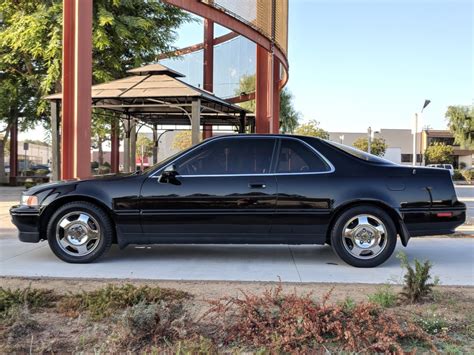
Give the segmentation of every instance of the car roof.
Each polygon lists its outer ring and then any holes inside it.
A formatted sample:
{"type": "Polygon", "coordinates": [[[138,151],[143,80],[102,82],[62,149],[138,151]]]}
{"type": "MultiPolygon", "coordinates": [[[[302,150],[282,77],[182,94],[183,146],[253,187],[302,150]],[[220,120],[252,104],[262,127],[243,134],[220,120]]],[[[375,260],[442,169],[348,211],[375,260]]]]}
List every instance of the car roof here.
{"type": "Polygon", "coordinates": [[[321,138],[317,137],[307,136],[288,134],[275,134],[269,133],[271,134],[253,133],[240,133],[236,134],[226,134],[214,136],[209,138],[205,139],[205,141],[208,141],[221,138],[237,138],[235,137],[244,138],[258,137],[275,138],[295,138],[304,140],[305,139],[314,139],[321,140],[321,138]]]}

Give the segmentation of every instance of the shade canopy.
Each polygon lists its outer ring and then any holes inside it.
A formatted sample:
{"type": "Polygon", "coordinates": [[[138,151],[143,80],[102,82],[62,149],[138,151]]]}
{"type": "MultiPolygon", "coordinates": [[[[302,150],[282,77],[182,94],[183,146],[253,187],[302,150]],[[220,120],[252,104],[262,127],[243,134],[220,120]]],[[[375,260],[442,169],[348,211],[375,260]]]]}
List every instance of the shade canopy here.
{"type": "MultiPolygon", "coordinates": [[[[92,86],[92,106],[116,112],[139,119],[148,123],[161,124],[190,124],[193,101],[199,101],[201,124],[226,125],[241,125],[242,117],[246,116],[247,111],[216,96],[211,93],[186,83],[180,79],[183,75],[160,64],[153,64],[129,70],[128,72],[136,75],[92,86]]],[[[47,100],[62,101],[62,93],[46,96],[47,100]]],[[[253,118],[249,117],[246,123],[251,125],[253,118]]]]}

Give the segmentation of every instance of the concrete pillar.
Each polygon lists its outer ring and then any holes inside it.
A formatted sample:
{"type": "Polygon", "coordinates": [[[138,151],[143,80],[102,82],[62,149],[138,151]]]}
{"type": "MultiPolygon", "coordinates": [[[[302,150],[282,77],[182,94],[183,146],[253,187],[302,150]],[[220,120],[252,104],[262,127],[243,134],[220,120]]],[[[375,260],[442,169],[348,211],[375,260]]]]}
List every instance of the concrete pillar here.
{"type": "Polygon", "coordinates": [[[194,145],[198,144],[201,140],[200,127],[200,123],[201,103],[200,99],[194,99],[192,102],[192,117],[191,121],[192,129],[192,145],[194,145]]]}
{"type": "Polygon", "coordinates": [[[10,170],[9,181],[10,185],[16,185],[16,179],[18,175],[18,121],[19,120],[15,119],[11,126],[10,131],[10,170]]]}
{"type": "Polygon", "coordinates": [[[59,101],[52,100],[50,104],[51,106],[51,127],[52,159],[51,163],[52,171],[52,181],[57,181],[61,179],[60,171],[60,144],[61,140],[60,133],[60,126],[59,105],[59,101]]]}

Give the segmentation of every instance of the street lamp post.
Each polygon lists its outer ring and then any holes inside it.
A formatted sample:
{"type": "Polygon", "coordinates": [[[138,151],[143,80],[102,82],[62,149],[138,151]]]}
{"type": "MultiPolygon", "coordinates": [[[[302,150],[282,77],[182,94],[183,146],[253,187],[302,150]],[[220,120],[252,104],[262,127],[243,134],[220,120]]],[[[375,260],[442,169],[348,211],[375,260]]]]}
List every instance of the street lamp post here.
{"type": "Polygon", "coordinates": [[[372,136],[372,130],[370,126],[368,128],[368,153],[371,154],[371,150],[372,136]]]}
{"type": "Polygon", "coordinates": [[[420,112],[420,114],[416,113],[415,114],[414,126],[413,141],[413,157],[412,162],[413,166],[417,166],[417,143],[418,123],[419,119],[423,112],[425,108],[429,105],[431,101],[427,99],[425,99],[423,106],[420,112]]]}

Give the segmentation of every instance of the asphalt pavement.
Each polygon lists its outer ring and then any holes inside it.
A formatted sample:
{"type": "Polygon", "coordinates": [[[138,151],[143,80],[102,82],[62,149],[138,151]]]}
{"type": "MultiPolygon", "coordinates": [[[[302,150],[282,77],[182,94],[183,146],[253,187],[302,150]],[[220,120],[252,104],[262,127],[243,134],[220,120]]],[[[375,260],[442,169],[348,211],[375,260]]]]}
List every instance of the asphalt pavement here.
{"type": "MultiPolygon", "coordinates": [[[[15,227],[10,223],[7,207],[17,200],[21,189],[13,189],[0,193],[0,276],[40,277],[126,279],[258,281],[315,282],[371,283],[401,282],[403,273],[398,259],[394,256],[381,266],[370,269],[359,269],[347,265],[337,258],[329,246],[294,246],[278,245],[274,246],[204,245],[176,245],[132,246],[120,251],[115,245],[104,258],[93,264],[67,264],[56,258],[46,242],[35,244],[22,243],[17,240],[15,227]]],[[[409,258],[430,259],[434,265],[432,274],[439,277],[442,284],[474,286],[474,238],[424,237],[411,239],[408,248],[403,248],[399,242],[396,250],[403,250],[409,258]]],[[[472,224],[474,215],[474,187],[457,187],[458,197],[468,205],[468,216],[472,224]]],[[[464,226],[467,232],[472,226],[464,226]]]]}

